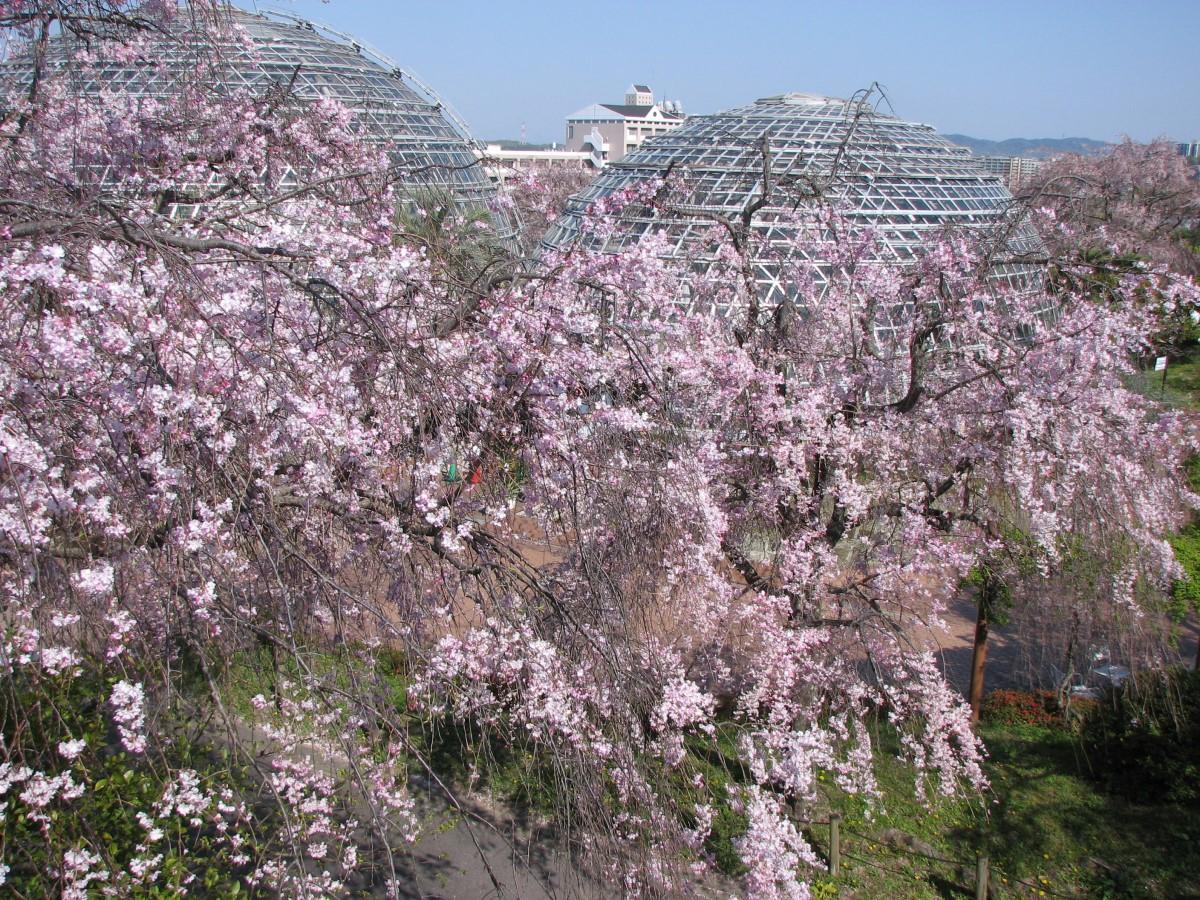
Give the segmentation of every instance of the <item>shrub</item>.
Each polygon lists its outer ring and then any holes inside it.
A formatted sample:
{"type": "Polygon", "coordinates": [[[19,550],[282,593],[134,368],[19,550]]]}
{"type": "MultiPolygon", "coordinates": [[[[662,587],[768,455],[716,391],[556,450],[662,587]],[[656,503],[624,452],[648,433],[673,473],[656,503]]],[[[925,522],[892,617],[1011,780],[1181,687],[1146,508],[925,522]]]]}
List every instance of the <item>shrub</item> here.
{"type": "Polygon", "coordinates": [[[1081,732],[1081,740],[1095,776],[1110,790],[1144,802],[1200,803],[1200,673],[1177,669],[1140,674],[1096,706],[1085,718],[1081,732]]]}
{"type": "Polygon", "coordinates": [[[1174,582],[1172,590],[1172,612],[1178,620],[1183,620],[1193,609],[1200,609],[1200,523],[1191,523],[1178,534],[1169,538],[1176,557],[1184,572],[1184,577],[1174,582]]]}
{"type": "Polygon", "coordinates": [[[1059,711],[1057,698],[1054,692],[1042,690],[1033,692],[1013,690],[995,690],[988,694],[984,701],[981,713],[984,720],[991,724],[1011,726],[1063,727],[1063,721],[1059,711]]]}
{"type": "Polygon", "coordinates": [[[181,731],[154,717],[161,741],[155,753],[125,749],[132,742],[127,732],[119,742],[108,718],[118,679],[91,660],[82,659],[73,671],[52,677],[20,666],[10,675],[0,711],[0,844],[5,850],[0,881],[12,896],[99,896],[101,890],[122,897],[164,897],[199,891],[207,896],[242,897],[259,853],[247,827],[247,808],[224,785],[246,788],[219,755],[189,742],[181,731]]]}

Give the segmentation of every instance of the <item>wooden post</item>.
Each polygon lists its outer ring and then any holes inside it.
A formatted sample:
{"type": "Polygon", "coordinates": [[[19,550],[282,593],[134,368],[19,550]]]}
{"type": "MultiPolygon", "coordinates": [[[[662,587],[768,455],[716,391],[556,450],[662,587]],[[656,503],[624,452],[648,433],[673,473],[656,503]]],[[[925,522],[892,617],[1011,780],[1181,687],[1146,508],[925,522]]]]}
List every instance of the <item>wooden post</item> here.
{"type": "Polygon", "coordinates": [[[835,812],[830,815],[830,839],[829,872],[832,877],[838,877],[840,869],[840,827],[841,815],[835,812]]]}
{"type": "Polygon", "coordinates": [[[976,900],[987,900],[988,896],[989,864],[989,858],[985,855],[980,855],[977,860],[976,883],[976,900]]]}

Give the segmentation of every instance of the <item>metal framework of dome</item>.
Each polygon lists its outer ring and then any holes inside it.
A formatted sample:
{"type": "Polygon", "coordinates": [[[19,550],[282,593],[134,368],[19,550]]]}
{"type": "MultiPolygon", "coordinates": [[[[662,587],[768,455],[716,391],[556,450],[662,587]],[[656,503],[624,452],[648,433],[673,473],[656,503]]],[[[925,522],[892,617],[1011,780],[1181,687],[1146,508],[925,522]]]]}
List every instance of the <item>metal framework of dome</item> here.
{"type": "MultiPolygon", "coordinates": [[[[682,127],[644,142],[638,149],[606,168],[597,179],[573,198],[542,244],[547,249],[562,248],[577,240],[596,248],[618,253],[652,232],[667,242],[665,257],[684,260],[701,272],[711,264],[712,233],[721,221],[736,222],[756,203],[751,229],[763,251],[754,258],[756,284],[764,309],[793,295],[788,265],[800,259],[796,231],[823,201],[856,223],[876,229],[882,260],[903,265],[934,234],[958,227],[978,228],[1007,226],[1001,243],[1009,260],[995,265],[993,277],[1019,287],[1029,284],[1030,268],[1019,263],[1020,256],[1039,250],[1040,243],[1029,225],[1011,221],[1012,197],[997,176],[986,174],[966,149],[952,144],[927,125],[907,122],[878,111],[867,96],[844,100],[794,93],[761,99],[749,105],[689,119],[682,127]],[[671,172],[679,187],[668,187],[658,204],[632,203],[622,211],[616,229],[594,232],[580,227],[593,202],[671,172]],[[770,164],[770,191],[762,202],[766,157],[770,164]]],[[[815,259],[818,281],[823,277],[820,261],[815,259]]],[[[690,295],[680,302],[695,306],[690,295]]]]}
{"type": "MultiPolygon", "coordinates": [[[[300,100],[324,98],[339,101],[355,113],[354,124],[365,141],[386,146],[392,165],[410,191],[445,191],[460,209],[487,212],[499,237],[511,241],[518,228],[480,162],[482,147],[453,109],[418,77],[349,36],[284,12],[252,13],[228,7],[227,17],[249,38],[247,45],[226,32],[195,25],[183,6],[160,44],[162,56],[153,63],[111,61],[103,66],[72,66],[69,61],[75,47],[64,37],[53,40],[47,54],[48,68],[67,71],[75,91],[88,96],[104,90],[129,92],[160,99],[169,98],[196,59],[219,58],[224,81],[211,87],[216,91],[248,90],[262,93],[274,85],[287,85],[300,100]]],[[[18,56],[0,64],[0,81],[27,82],[32,76],[31,60],[18,56]]],[[[187,208],[176,210],[186,217],[187,208]]]]}

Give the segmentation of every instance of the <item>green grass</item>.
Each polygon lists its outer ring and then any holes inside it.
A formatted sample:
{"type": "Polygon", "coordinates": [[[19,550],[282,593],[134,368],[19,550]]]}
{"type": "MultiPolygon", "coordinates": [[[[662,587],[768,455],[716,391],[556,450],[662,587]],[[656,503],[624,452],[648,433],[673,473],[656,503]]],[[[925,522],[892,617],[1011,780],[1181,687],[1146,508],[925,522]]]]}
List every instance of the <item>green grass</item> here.
{"type": "Polygon", "coordinates": [[[994,801],[988,838],[992,856],[1012,876],[1028,880],[1047,879],[1059,892],[1094,897],[1193,897],[1200,893],[1200,822],[1194,810],[1171,804],[1141,805],[1103,791],[1086,775],[1087,763],[1079,756],[1076,742],[1068,733],[1035,729],[996,729],[984,733],[991,755],[994,801]]]}
{"type": "MultiPolygon", "coordinates": [[[[1183,399],[1185,405],[1193,409],[1197,408],[1200,397],[1200,351],[1193,349],[1185,356],[1175,359],[1169,359],[1168,364],[1166,382],[1167,391],[1183,399]]],[[[1161,386],[1161,373],[1159,373],[1159,383],[1161,386]]]]}
{"type": "MultiPolygon", "coordinates": [[[[824,878],[824,892],[836,887],[838,897],[927,898],[973,896],[974,859],[985,848],[1002,897],[1085,897],[1112,900],[1131,898],[1180,898],[1200,896],[1200,817],[1196,810],[1174,805],[1141,805],[1104,792],[1086,774],[1086,765],[1071,734],[1048,729],[984,727],[981,733],[990,753],[987,769],[992,786],[984,797],[922,805],[914,795],[911,769],[886,755],[886,734],[877,772],[884,798],[883,809],[870,818],[856,801],[844,803],[843,872],[835,884],[824,878]],[[899,852],[872,839],[891,827],[931,846],[936,854],[960,862],[956,867],[899,852]]],[[[812,836],[821,853],[828,853],[828,827],[812,828],[812,836]]]]}
{"type": "Polygon", "coordinates": [[[1200,408],[1200,348],[1190,348],[1185,354],[1169,357],[1164,387],[1163,373],[1151,370],[1140,373],[1132,387],[1149,398],[1163,401],[1170,406],[1195,410],[1200,408]]]}

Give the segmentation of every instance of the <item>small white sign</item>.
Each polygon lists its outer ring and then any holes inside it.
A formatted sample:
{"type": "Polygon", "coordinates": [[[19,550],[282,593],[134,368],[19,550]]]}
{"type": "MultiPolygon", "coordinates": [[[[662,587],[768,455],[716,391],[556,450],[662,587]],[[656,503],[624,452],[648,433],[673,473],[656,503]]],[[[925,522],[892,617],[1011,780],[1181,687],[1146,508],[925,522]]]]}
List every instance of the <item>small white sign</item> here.
{"type": "Polygon", "coordinates": [[[1160,357],[1156,358],[1155,367],[1155,371],[1162,371],[1166,370],[1168,358],[1165,355],[1160,357]]]}

